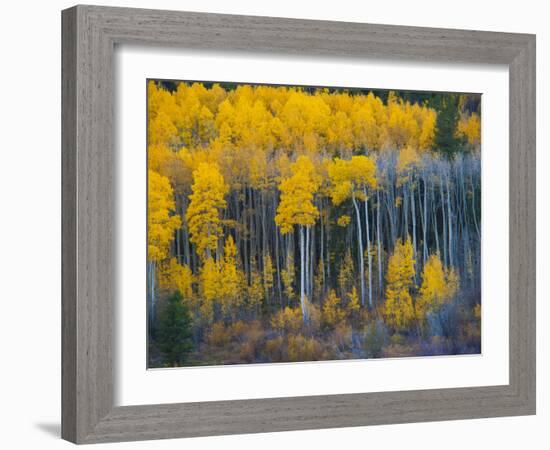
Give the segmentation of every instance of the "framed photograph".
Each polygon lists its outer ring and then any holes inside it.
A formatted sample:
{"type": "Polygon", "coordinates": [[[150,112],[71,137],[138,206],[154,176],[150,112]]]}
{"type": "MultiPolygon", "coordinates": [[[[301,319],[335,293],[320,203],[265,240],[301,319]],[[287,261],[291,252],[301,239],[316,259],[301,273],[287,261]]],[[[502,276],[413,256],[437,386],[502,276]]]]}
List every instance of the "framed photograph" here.
{"type": "Polygon", "coordinates": [[[62,12],[63,144],[62,436],[76,444],[535,414],[535,39],[534,35],[87,6],[76,6],[62,12]]]}

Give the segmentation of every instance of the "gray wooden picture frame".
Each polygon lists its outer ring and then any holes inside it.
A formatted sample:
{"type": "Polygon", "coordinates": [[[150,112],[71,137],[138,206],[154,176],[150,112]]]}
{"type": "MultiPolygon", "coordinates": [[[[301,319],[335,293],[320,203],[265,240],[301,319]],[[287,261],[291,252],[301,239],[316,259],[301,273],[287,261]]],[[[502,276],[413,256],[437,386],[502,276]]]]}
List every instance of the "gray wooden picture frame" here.
{"type": "Polygon", "coordinates": [[[535,35],[272,18],[88,6],[77,6],[62,12],[62,438],[77,443],[87,443],[279,431],[535,414],[535,402],[535,35]],[[199,49],[355,58],[385,58],[421,61],[502,64],[509,66],[510,110],[510,172],[509,385],[496,386],[228,401],[114,407],[113,398],[113,325],[115,272],[114,251],[114,169],[113,56],[116,43],[199,49]]]}

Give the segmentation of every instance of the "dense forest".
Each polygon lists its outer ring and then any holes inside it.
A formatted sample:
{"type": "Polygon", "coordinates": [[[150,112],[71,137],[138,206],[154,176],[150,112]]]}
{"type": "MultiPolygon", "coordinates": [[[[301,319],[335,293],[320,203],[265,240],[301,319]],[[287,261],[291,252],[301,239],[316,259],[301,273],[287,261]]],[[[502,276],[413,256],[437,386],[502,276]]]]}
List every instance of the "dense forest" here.
{"type": "Polygon", "coordinates": [[[148,238],[147,267],[148,367],[158,367],[479,353],[481,344],[480,251],[481,228],[480,95],[168,81],[148,81],[148,113],[148,238]]]}

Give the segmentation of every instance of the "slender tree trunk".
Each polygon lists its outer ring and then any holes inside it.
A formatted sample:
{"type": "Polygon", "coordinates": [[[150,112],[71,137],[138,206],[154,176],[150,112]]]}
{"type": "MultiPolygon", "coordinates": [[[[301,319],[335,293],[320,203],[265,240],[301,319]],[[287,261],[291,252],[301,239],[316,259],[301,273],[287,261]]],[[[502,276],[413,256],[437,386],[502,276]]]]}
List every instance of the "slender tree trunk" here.
{"type": "Polygon", "coordinates": [[[417,280],[418,266],[419,268],[417,257],[417,251],[416,228],[416,214],[415,205],[414,190],[414,186],[411,179],[410,199],[411,205],[412,227],[412,233],[413,237],[412,241],[413,247],[413,256],[415,263],[415,281],[417,280]]]}
{"type": "Polygon", "coordinates": [[[279,301],[279,302],[282,306],[281,278],[280,273],[280,253],[279,249],[280,241],[280,234],[278,229],[276,228],[274,232],[275,236],[275,252],[276,266],[277,286],[277,290],[279,301]]]}
{"type": "Polygon", "coordinates": [[[243,187],[243,200],[242,223],[244,238],[243,236],[244,259],[244,266],[247,283],[251,283],[250,268],[250,256],[249,251],[250,235],[251,231],[248,225],[248,219],[247,215],[249,210],[247,206],[248,206],[248,193],[246,187],[243,187]]]}
{"type": "Polygon", "coordinates": [[[395,244],[396,239],[398,235],[397,224],[397,218],[395,202],[395,196],[393,188],[393,184],[389,183],[387,184],[388,190],[389,191],[384,194],[385,202],[388,214],[388,220],[390,225],[389,230],[389,245],[385,248],[393,248],[395,244]]]}
{"type": "Polygon", "coordinates": [[[471,260],[470,255],[470,240],[468,220],[468,210],[465,190],[464,173],[464,158],[461,158],[459,167],[460,171],[460,184],[457,183],[457,190],[460,186],[460,196],[462,203],[460,210],[461,212],[461,232],[463,240],[463,264],[462,266],[466,274],[468,279],[470,279],[471,260]]]}
{"type": "Polygon", "coordinates": [[[309,283],[309,237],[310,231],[309,226],[306,226],[306,230],[305,235],[306,233],[305,242],[305,276],[306,286],[305,291],[306,295],[310,300],[309,283]]]}
{"type": "Polygon", "coordinates": [[[444,264],[446,268],[448,266],[447,251],[447,224],[445,208],[446,208],[444,195],[443,190],[443,179],[441,178],[439,183],[441,203],[442,217],[443,240],[443,244],[444,264]]]}
{"type": "Polygon", "coordinates": [[[428,247],[427,240],[429,223],[428,208],[428,186],[425,175],[423,179],[424,193],[423,217],[422,227],[423,225],[423,266],[426,262],[428,257],[428,247]]]}
{"type": "Polygon", "coordinates": [[[438,227],[437,214],[436,205],[435,207],[436,202],[434,198],[434,200],[432,203],[432,213],[434,225],[433,227],[434,231],[434,235],[436,246],[436,251],[440,258],[440,255],[439,234],[438,227]]]}
{"type": "Polygon", "coordinates": [[[454,261],[453,258],[453,235],[452,218],[452,214],[450,196],[450,191],[448,179],[446,184],[447,190],[447,198],[448,218],[447,216],[448,222],[449,247],[449,266],[453,266],[454,261]]]}
{"type": "Polygon", "coordinates": [[[368,269],[368,284],[369,304],[369,308],[373,308],[372,293],[372,266],[370,246],[370,229],[368,213],[368,199],[366,189],[364,191],[365,199],[364,203],[365,207],[366,234],[367,253],[368,269]]]}
{"type": "Polygon", "coordinates": [[[359,253],[358,257],[359,261],[360,269],[361,305],[365,307],[365,286],[364,265],[364,261],[361,224],[360,213],[356,198],[352,197],[353,204],[356,212],[357,225],[358,231],[358,243],[359,253]]]}
{"type": "MultiPolygon", "coordinates": [[[[325,278],[324,255],[324,224],[323,215],[324,217],[323,211],[320,215],[320,255],[319,260],[321,261],[322,275],[322,285],[321,292],[324,293],[325,291],[326,280],[325,278]]],[[[321,209],[324,206],[322,200],[321,202],[321,209]]]]}
{"type": "Polygon", "coordinates": [[[402,215],[404,224],[403,229],[403,240],[407,239],[409,235],[409,195],[408,188],[407,184],[403,184],[403,208],[401,208],[403,213],[402,215]]]}
{"type": "Polygon", "coordinates": [[[152,334],[156,318],[156,291],[155,278],[156,266],[154,261],[149,261],[148,264],[148,293],[150,309],[149,310],[149,333],[152,334]]]}
{"type": "Polygon", "coordinates": [[[190,253],[190,249],[189,236],[187,224],[185,217],[187,208],[187,198],[186,194],[181,196],[182,200],[181,202],[182,208],[181,214],[182,218],[183,227],[182,225],[183,238],[183,242],[184,260],[186,265],[190,266],[191,262],[190,253]]]}
{"type": "Polygon", "coordinates": [[[475,189],[473,182],[474,181],[471,181],[472,195],[472,209],[473,219],[477,234],[478,237],[478,241],[480,241],[480,229],[478,225],[477,216],[475,205],[475,198],[476,194],[475,189]]]}
{"type": "Polygon", "coordinates": [[[376,230],[377,235],[377,239],[378,261],[378,287],[379,291],[378,293],[380,298],[382,292],[382,270],[381,249],[380,226],[380,210],[381,208],[379,192],[377,189],[377,232],[376,230]]]}
{"type": "Polygon", "coordinates": [[[180,248],[181,250],[181,235],[182,231],[179,227],[178,229],[176,229],[175,249],[176,258],[179,265],[180,264],[182,263],[180,248]]]}
{"type": "Polygon", "coordinates": [[[194,246],[195,245],[190,245],[191,249],[191,257],[192,269],[193,273],[198,273],[199,268],[198,265],[198,259],[196,250],[194,246]]]}
{"type": "Polygon", "coordinates": [[[331,277],[330,255],[330,220],[327,220],[326,227],[326,248],[325,252],[326,262],[326,278],[327,276],[328,283],[330,283],[331,277]]]}
{"type": "MultiPolygon", "coordinates": [[[[267,249],[268,245],[267,235],[266,212],[266,194],[265,190],[261,190],[261,211],[262,233],[262,256],[264,256],[268,253],[267,249]]],[[[263,259],[262,262],[263,264],[263,259]]]]}
{"type": "Polygon", "coordinates": [[[308,323],[308,317],[306,305],[305,300],[305,256],[304,227],[300,225],[299,227],[300,237],[300,257],[301,262],[300,279],[300,299],[303,318],[304,323],[308,323]]]}
{"type": "Polygon", "coordinates": [[[315,227],[314,225],[310,232],[310,246],[309,269],[309,294],[310,301],[313,297],[314,278],[315,272],[315,266],[314,264],[316,255],[315,248],[315,238],[316,240],[315,231],[315,227]]]}
{"type": "MultiPolygon", "coordinates": [[[[294,242],[292,238],[292,234],[286,234],[286,269],[289,275],[292,275],[292,279],[293,281],[295,276],[294,255],[294,242]],[[290,271],[292,267],[292,274],[290,271]]],[[[287,297],[287,306],[288,306],[290,298],[287,297]]]]}

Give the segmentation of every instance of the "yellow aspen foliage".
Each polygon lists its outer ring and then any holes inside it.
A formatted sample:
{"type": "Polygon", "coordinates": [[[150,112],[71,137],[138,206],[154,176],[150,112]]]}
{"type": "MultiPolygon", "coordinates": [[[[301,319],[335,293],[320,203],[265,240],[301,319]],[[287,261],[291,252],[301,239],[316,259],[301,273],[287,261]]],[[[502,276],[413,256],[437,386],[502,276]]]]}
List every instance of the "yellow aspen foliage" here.
{"type": "Polygon", "coordinates": [[[351,118],[343,110],[338,110],[332,114],[330,118],[330,124],[327,130],[327,143],[333,148],[337,150],[343,149],[352,148],[354,141],[352,122],[351,118]]]}
{"type": "Polygon", "coordinates": [[[348,295],[348,302],[346,306],[347,313],[348,317],[352,317],[359,312],[360,308],[359,298],[357,292],[357,290],[355,286],[353,286],[352,290],[348,295]]]}
{"type": "Polygon", "coordinates": [[[387,106],[387,127],[385,131],[386,136],[385,147],[392,149],[402,148],[409,144],[415,145],[415,137],[420,134],[420,129],[418,123],[413,116],[409,108],[411,104],[405,103],[395,97],[390,95],[387,106]]]}
{"type": "Polygon", "coordinates": [[[305,337],[299,334],[297,335],[290,335],[288,338],[288,344],[287,348],[288,358],[289,361],[315,361],[324,359],[325,355],[321,344],[313,337],[305,337]]]}
{"type": "Polygon", "coordinates": [[[301,330],[303,322],[301,307],[293,308],[287,306],[283,309],[274,314],[271,319],[271,325],[274,330],[282,334],[287,333],[297,333],[301,330]]]}
{"type": "Polygon", "coordinates": [[[413,286],[413,279],[415,272],[414,266],[413,251],[410,237],[404,242],[398,240],[395,245],[395,249],[388,262],[388,267],[386,275],[386,298],[384,308],[384,313],[387,324],[398,330],[403,330],[410,326],[415,318],[414,306],[410,291],[413,286]]]}
{"type": "Polygon", "coordinates": [[[177,142],[178,131],[170,117],[165,111],[161,110],[154,119],[149,121],[148,132],[148,141],[150,145],[157,145],[162,144],[174,146],[177,142]]]}
{"type": "Polygon", "coordinates": [[[382,129],[385,125],[385,107],[382,101],[371,92],[366,96],[356,96],[351,114],[354,147],[357,149],[379,150],[381,146],[381,141],[382,129]]]}
{"type": "Polygon", "coordinates": [[[247,153],[251,150],[258,151],[273,147],[277,141],[277,136],[280,132],[280,127],[266,106],[264,100],[257,95],[257,91],[250,86],[240,86],[219,105],[219,110],[215,120],[216,127],[223,141],[229,143],[252,157],[255,153],[247,153]]]}
{"type": "Polygon", "coordinates": [[[323,302],[322,311],[322,320],[325,325],[329,327],[333,327],[345,319],[346,313],[342,307],[342,303],[341,298],[337,296],[336,292],[332,288],[323,302]]]}
{"type": "Polygon", "coordinates": [[[148,169],[160,173],[162,172],[166,161],[168,160],[173,152],[164,144],[159,144],[155,145],[148,145],[148,169]]]}
{"type": "Polygon", "coordinates": [[[435,133],[437,113],[433,109],[417,104],[411,104],[400,99],[392,92],[390,92],[386,106],[382,110],[383,119],[378,121],[378,144],[381,149],[397,149],[411,146],[421,151],[429,150],[433,145],[435,133]]]}
{"type": "Polygon", "coordinates": [[[436,127],[437,114],[435,110],[428,108],[423,108],[422,115],[422,121],[421,125],[420,134],[418,138],[418,143],[419,149],[424,150],[431,149],[433,146],[435,137],[436,127]]]}
{"type": "Polygon", "coordinates": [[[320,187],[321,180],[317,174],[311,161],[308,156],[300,156],[291,166],[291,176],[282,180],[279,185],[279,189],[281,193],[281,198],[277,210],[275,221],[280,228],[282,235],[293,231],[294,225],[309,226],[313,225],[319,216],[319,212],[313,201],[314,195],[320,187]]]}
{"type": "Polygon", "coordinates": [[[312,298],[315,299],[320,299],[322,295],[324,287],[326,283],[326,277],[325,264],[323,259],[320,259],[317,265],[317,268],[315,272],[314,281],[313,293],[312,298]]]}
{"type": "Polygon", "coordinates": [[[251,275],[251,281],[248,287],[248,304],[250,308],[254,309],[258,309],[262,303],[265,293],[264,288],[262,282],[262,274],[254,270],[251,275]]]}
{"type": "Polygon", "coordinates": [[[263,258],[263,283],[265,291],[270,291],[273,287],[274,280],[273,273],[274,275],[274,270],[271,257],[268,253],[263,258]]]}
{"type": "Polygon", "coordinates": [[[204,261],[200,271],[200,292],[201,296],[200,301],[200,312],[202,320],[208,323],[212,323],[214,316],[214,309],[215,303],[219,300],[222,289],[222,280],[220,276],[220,270],[218,264],[210,257],[204,261]]]}
{"type": "Polygon", "coordinates": [[[196,245],[198,254],[202,257],[208,258],[211,251],[215,250],[218,244],[218,239],[222,233],[222,229],[219,211],[226,206],[225,196],[228,191],[228,187],[225,183],[223,178],[216,164],[201,163],[193,173],[192,195],[189,195],[190,203],[186,213],[186,217],[190,234],[190,241],[196,245]]]}
{"type": "Polygon", "coordinates": [[[452,268],[445,270],[438,254],[430,256],[423,269],[422,276],[422,284],[419,291],[419,296],[416,302],[416,312],[419,319],[423,320],[428,312],[435,311],[444,304],[452,300],[458,291],[459,287],[459,279],[456,271],[452,268]]]}
{"type": "Polygon", "coordinates": [[[178,263],[176,258],[171,258],[166,267],[161,267],[160,270],[159,283],[161,288],[171,291],[178,290],[182,295],[184,299],[189,300],[193,297],[193,288],[194,278],[190,268],[186,265],[182,265],[178,263]]]}
{"type": "MultiPolygon", "coordinates": [[[[189,153],[187,149],[183,148],[176,152],[169,150],[166,152],[158,155],[159,159],[159,172],[168,177],[174,189],[175,196],[187,196],[190,192],[190,188],[192,184],[192,170],[186,163],[186,155],[189,153]]],[[[150,157],[150,159],[150,165],[152,162],[150,157]]]]}
{"type": "Polygon", "coordinates": [[[351,220],[351,217],[348,215],[342,215],[338,217],[337,221],[337,225],[341,227],[346,227],[350,224],[351,220]]]}
{"type": "Polygon", "coordinates": [[[460,285],[460,278],[454,267],[448,269],[446,274],[447,278],[447,297],[451,298],[456,295],[459,289],[460,285]]]}
{"type": "Polygon", "coordinates": [[[165,145],[173,147],[177,147],[179,143],[179,133],[176,124],[180,119],[182,112],[171,93],[161,88],[158,88],[155,82],[150,81],[148,85],[148,145],[165,145]]]}
{"type": "Polygon", "coordinates": [[[180,216],[174,215],[175,205],[172,188],[168,179],[154,171],[148,170],[148,177],[148,259],[152,261],[160,261],[169,257],[169,245],[173,239],[175,230],[182,226],[180,216]]]}
{"type": "MultiPolygon", "coordinates": [[[[160,93],[154,80],[150,80],[147,85],[147,110],[148,120],[151,120],[155,118],[158,111],[162,102],[160,93]]],[[[168,92],[164,91],[165,95],[172,96],[168,92]]]]}
{"type": "Polygon", "coordinates": [[[201,143],[206,143],[215,137],[215,129],[214,116],[208,107],[203,105],[200,109],[198,116],[198,138],[201,143]]]}
{"type": "Polygon", "coordinates": [[[284,294],[289,300],[293,299],[295,294],[293,285],[294,283],[295,274],[294,267],[294,263],[292,259],[289,262],[287,269],[281,269],[281,279],[283,284],[284,294]]]}
{"type": "Polygon", "coordinates": [[[328,163],[328,172],[331,184],[330,193],[331,198],[334,204],[337,205],[350,198],[357,198],[361,200],[365,200],[365,190],[370,188],[375,189],[377,184],[376,177],[376,164],[374,158],[362,155],[360,156],[354,156],[349,160],[345,160],[337,158],[333,161],[328,163]]]}
{"type": "Polygon", "coordinates": [[[244,283],[244,274],[238,269],[237,256],[237,250],[232,236],[230,234],[225,241],[223,260],[221,264],[220,283],[220,296],[222,312],[225,316],[242,303],[242,287],[244,283]]]}
{"type": "Polygon", "coordinates": [[[400,151],[398,156],[397,163],[397,170],[400,175],[406,175],[417,166],[420,162],[420,157],[418,153],[415,148],[411,146],[407,146],[400,151]]]}
{"type": "Polygon", "coordinates": [[[276,163],[275,161],[277,171],[279,175],[278,180],[279,182],[283,179],[291,177],[291,165],[292,163],[287,153],[283,151],[277,155],[276,163]]]}
{"type": "MultiPolygon", "coordinates": [[[[277,148],[290,148],[298,154],[318,154],[328,151],[342,155],[349,155],[365,149],[375,151],[385,148],[396,149],[410,145],[422,151],[432,147],[435,133],[436,113],[434,109],[400,100],[395,94],[391,94],[386,105],[371,92],[366,95],[351,95],[346,92],[332,92],[325,90],[310,92],[297,88],[241,85],[228,91],[217,84],[207,88],[201,83],[179,83],[175,92],[171,93],[163,88],[160,83],[150,81],[148,87],[148,145],[164,145],[175,151],[182,147],[197,149],[209,147],[216,143],[226,150],[237,150],[233,156],[235,160],[227,167],[235,167],[236,163],[259,158],[254,164],[241,166],[251,180],[265,175],[261,170],[269,152],[277,148]]],[[[460,129],[468,130],[469,141],[475,142],[476,116],[472,115],[469,123],[460,129]]]]}
{"type": "Polygon", "coordinates": [[[428,311],[432,310],[443,304],[446,299],[447,290],[447,286],[444,268],[438,255],[431,255],[424,266],[422,274],[422,284],[419,291],[420,295],[416,302],[416,311],[419,319],[423,319],[428,311]]]}
{"type": "Polygon", "coordinates": [[[463,116],[458,123],[457,128],[457,135],[465,137],[470,145],[475,146],[479,146],[481,141],[481,123],[479,115],[473,112],[470,116],[463,116]]]}
{"type": "Polygon", "coordinates": [[[350,250],[348,249],[345,255],[338,274],[338,285],[341,295],[344,295],[351,290],[353,286],[354,270],[354,265],[350,250]]]}
{"type": "Polygon", "coordinates": [[[330,123],[330,108],[319,95],[309,95],[302,91],[295,90],[291,92],[279,115],[280,120],[286,125],[283,130],[282,145],[288,148],[293,148],[299,152],[315,152],[325,144],[328,127],[330,123]]]}
{"type": "Polygon", "coordinates": [[[215,117],[219,104],[225,97],[225,92],[217,84],[210,89],[206,89],[201,83],[194,83],[190,85],[181,82],[173,96],[176,104],[180,113],[175,119],[174,123],[178,129],[178,132],[183,145],[190,147],[201,147],[207,145],[210,141],[216,137],[215,117]]]}

